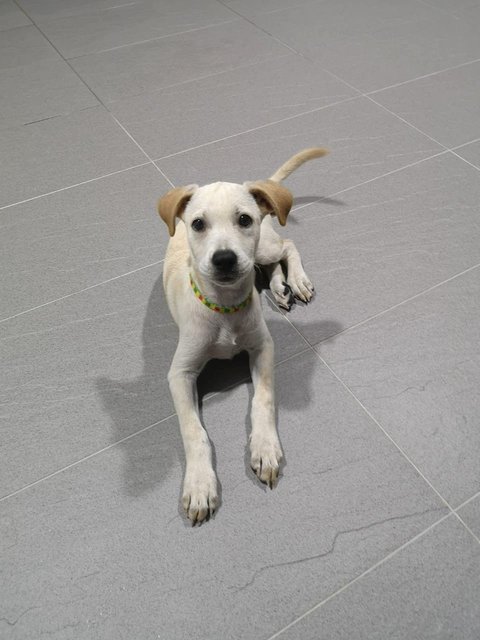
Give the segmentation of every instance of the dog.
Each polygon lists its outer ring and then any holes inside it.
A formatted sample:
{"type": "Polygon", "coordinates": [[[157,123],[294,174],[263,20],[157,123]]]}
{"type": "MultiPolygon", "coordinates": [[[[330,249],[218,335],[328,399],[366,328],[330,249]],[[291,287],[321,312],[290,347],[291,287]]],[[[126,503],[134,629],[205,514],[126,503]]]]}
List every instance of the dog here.
{"type": "Polygon", "coordinates": [[[254,285],[256,264],[267,267],[270,289],[280,307],[290,309],[295,297],[306,303],[312,299],[314,288],[304,271],[298,251],[291,240],[283,239],[275,232],[272,221],[274,215],[284,227],[293,202],[292,193],[280,183],[305,162],[329,153],[321,147],[301,151],[285,163],[267,180],[241,184],[218,182],[200,187],[196,185],[173,188],[158,201],[158,213],[167,226],[171,237],[168,245],[164,264],[163,281],[168,307],[179,329],[179,341],[168,375],[168,382],[178,418],[186,457],[186,468],[183,486],[182,505],[193,526],[211,517],[218,506],[217,478],[213,468],[210,442],[199,418],[196,379],[207,361],[213,358],[231,358],[241,351],[248,351],[254,391],[251,413],[251,434],[249,440],[252,469],[262,482],[273,488],[277,482],[282,453],[275,422],[274,387],[274,345],[262,313],[259,295],[254,285]]]}

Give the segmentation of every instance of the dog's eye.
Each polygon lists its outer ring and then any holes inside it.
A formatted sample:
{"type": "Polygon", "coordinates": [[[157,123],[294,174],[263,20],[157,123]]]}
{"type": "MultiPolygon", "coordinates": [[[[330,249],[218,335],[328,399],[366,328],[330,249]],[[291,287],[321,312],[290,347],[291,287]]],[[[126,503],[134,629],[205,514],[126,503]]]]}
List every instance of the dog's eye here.
{"type": "Polygon", "coordinates": [[[203,231],[205,227],[205,224],[203,220],[198,218],[196,220],[195,218],[191,224],[191,225],[194,230],[198,232],[203,231]]]}
{"type": "Polygon", "coordinates": [[[251,226],[252,222],[253,222],[251,217],[250,216],[246,214],[241,214],[238,221],[240,226],[245,227],[245,228],[251,226]]]}

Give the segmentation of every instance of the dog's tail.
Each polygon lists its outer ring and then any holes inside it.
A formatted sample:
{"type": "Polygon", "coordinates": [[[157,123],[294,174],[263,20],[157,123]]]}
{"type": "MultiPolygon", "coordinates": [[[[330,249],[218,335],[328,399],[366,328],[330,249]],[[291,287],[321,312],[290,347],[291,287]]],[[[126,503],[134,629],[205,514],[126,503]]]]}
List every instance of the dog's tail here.
{"type": "Polygon", "coordinates": [[[299,152],[282,165],[268,180],[279,183],[286,179],[289,175],[306,162],[312,159],[322,157],[330,152],[324,148],[310,148],[299,152]]]}

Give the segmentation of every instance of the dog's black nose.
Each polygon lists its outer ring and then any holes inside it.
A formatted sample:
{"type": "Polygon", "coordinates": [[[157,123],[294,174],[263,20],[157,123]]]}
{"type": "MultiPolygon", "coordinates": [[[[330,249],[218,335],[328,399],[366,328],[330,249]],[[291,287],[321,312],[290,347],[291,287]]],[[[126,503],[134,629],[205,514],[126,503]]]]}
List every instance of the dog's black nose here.
{"type": "Polygon", "coordinates": [[[218,250],[214,252],[212,258],[212,262],[216,269],[223,272],[228,272],[233,270],[237,263],[237,255],[231,250],[218,250]]]}

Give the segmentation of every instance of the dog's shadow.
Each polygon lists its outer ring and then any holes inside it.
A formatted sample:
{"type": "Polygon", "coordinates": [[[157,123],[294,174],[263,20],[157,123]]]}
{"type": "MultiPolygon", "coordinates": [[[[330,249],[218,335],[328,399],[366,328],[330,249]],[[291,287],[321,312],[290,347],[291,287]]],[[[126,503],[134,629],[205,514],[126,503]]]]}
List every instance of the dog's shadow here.
{"type": "Polygon", "coordinates": [[[306,195],[304,196],[298,196],[294,198],[293,205],[292,213],[295,213],[295,208],[317,203],[320,204],[325,204],[332,205],[338,207],[345,207],[346,203],[341,199],[332,197],[315,195],[306,195]]]}
{"type": "MultiPolygon", "coordinates": [[[[141,496],[165,481],[171,469],[180,461],[184,468],[183,446],[176,418],[160,421],[174,412],[167,383],[167,373],[177,345],[178,331],[169,313],[162,285],[162,278],[158,277],[150,295],[143,324],[142,343],[143,371],[137,378],[126,382],[104,377],[97,378],[96,387],[105,409],[110,416],[113,427],[112,441],[126,440],[121,444],[125,458],[123,470],[123,486],[126,493],[133,497],[141,496]],[[150,451],[148,444],[137,446],[127,437],[142,430],[148,432],[151,424],[156,431],[154,448],[150,451]]],[[[247,355],[243,353],[230,360],[212,360],[207,364],[199,377],[197,384],[201,416],[203,406],[212,394],[223,393],[239,385],[251,382],[247,355]]],[[[309,394],[282,393],[280,379],[277,388],[277,409],[290,411],[301,410],[309,394]]],[[[268,323],[274,342],[288,339],[293,330],[278,311],[268,323]]],[[[343,328],[336,321],[322,321],[316,327],[316,334],[326,337],[335,335],[343,328]]],[[[301,387],[309,390],[315,362],[314,358],[303,358],[301,387]]],[[[245,409],[245,427],[248,435],[250,431],[250,414],[253,385],[249,384],[249,402],[245,409]]],[[[246,472],[254,482],[258,482],[250,468],[246,451],[245,456],[246,472]]]]}

